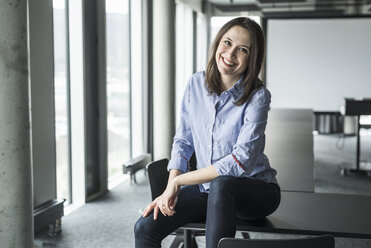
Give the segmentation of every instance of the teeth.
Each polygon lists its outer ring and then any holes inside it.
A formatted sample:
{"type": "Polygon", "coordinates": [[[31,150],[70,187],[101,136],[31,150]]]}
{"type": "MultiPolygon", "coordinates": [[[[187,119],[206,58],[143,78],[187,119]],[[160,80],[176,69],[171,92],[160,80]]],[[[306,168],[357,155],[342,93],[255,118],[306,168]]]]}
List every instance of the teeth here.
{"type": "Polygon", "coordinates": [[[229,62],[223,58],[223,59],[226,64],[231,66],[232,65],[234,64],[231,62],[229,62]]]}

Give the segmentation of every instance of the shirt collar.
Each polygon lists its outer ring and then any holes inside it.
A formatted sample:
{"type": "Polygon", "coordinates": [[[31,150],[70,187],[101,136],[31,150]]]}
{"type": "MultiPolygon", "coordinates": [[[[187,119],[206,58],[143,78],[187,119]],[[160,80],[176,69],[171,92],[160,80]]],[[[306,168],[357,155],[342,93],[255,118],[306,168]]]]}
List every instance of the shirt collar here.
{"type": "Polygon", "coordinates": [[[234,99],[235,102],[242,96],[244,88],[242,85],[243,77],[242,77],[228,90],[234,99]]]}
{"type": "MultiPolygon", "coordinates": [[[[225,91],[226,93],[231,94],[235,102],[242,96],[243,92],[244,89],[242,85],[241,85],[244,78],[242,76],[229,90],[225,91]]],[[[213,94],[212,95],[213,103],[215,104],[218,100],[219,98],[215,93],[213,94]]]]}

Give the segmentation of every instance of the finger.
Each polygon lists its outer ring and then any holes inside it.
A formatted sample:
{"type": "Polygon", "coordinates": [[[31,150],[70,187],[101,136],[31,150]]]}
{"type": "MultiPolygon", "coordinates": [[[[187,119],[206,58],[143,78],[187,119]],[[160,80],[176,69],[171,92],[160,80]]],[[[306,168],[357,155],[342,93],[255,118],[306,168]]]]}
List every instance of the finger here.
{"type": "Polygon", "coordinates": [[[175,212],[171,207],[170,205],[166,208],[166,212],[169,213],[167,214],[172,216],[175,212]]]}
{"type": "Polygon", "coordinates": [[[148,206],[143,210],[142,215],[142,217],[146,217],[148,213],[147,212],[148,206]]]}
{"type": "Polygon", "coordinates": [[[147,206],[144,211],[143,210],[142,216],[145,217],[153,210],[156,205],[156,204],[157,203],[153,202],[148,205],[147,206]]]}
{"type": "Polygon", "coordinates": [[[143,212],[142,216],[144,217],[149,216],[147,215],[151,212],[153,208],[147,207],[143,212]]]}
{"type": "Polygon", "coordinates": [[[164,216],[168,216],[167,215],[162,206],[162,204],[159,208],[160,211],[164,216]]]}
{"type": "Polygon", "coordinates": [[[178,199],[177,196],[172,202],[170,206],[170,207],[173,211],[175,207],[178,199]]]}
{"type": "Polygon", "coordinates": [[[166,214],[170,214],[168,207],[168,205],[166,201],[165,200],[162,204],[162,211],[166,213],[166,214]]]}
{"type": "Polygon", "coordinates": [[[158,211],[159,209],[157,205],[154,209],[154,220],[157,220],[158,215],[158,211]]]}
{"type": "Polygon", "coordinates": [[[146,213],[148,214],[148,211],[151,205],[152,204],[148,204],[144,210],[143,211],[142,215],[146,213]]]}
{"type": "Polygon", "coordinates": [[[169,205],[170,204],[166,201],[164,201],[162,208],[164,213],[165,211],[166,215],[172,216],[174,213],[174,211],[170,209],[169,205]]]}
{"type": "Polygon", "coordinates": [[[167,216],[172,216],[176,213],[175,212],[174,210],[170,210],[166,212],[167,216]]]}
{"type": "Polygon", "coordinates": [[[168,207],[169,211],[173,214],[175,213],[174,208],[174,199],[171,199],[169,202],[168,207]]]}

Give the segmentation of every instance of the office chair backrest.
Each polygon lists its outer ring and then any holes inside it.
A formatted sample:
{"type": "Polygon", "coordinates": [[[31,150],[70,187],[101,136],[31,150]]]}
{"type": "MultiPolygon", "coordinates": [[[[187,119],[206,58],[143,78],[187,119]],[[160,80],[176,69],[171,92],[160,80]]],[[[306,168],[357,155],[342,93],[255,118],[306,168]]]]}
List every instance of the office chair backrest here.
{"type": "MultiPolygon", "coordinates": [[[[154,161],[148,164],[146,168],[147,168],[148,175],[150,184],[152,199],[153,200],[157,197],[163,193],[166,188],[168,180],[169,174],[167,170],[167,166],[169,161],[168,159],[163,159],[155,161],[154,161]]],[[[191,170],[195,170],[197,162],[196,161],[196,156],[194,152],[189,161],[191,170]]]]}
{"type": "Polygon", "coordinates": [[[166,188],[168,180],[169,174],[168,170],[167,172],[168,159],[162,159],[149,163],[147,166],[147,170],[150,184],[152,199],[153,200],[162,194],[166,188]]]}
{"type": "Polygon", "coordinates": [[[329,235],[323,235],[323,236],[295,239],[279,239],[275,240],[253,239],[245,239],[225,238],[221,239],[218,245],[218,248],[278,248],[334,248],[335,246],[334,237],[329,235]]]}
{"type": "Polygon", "coordinates": [[[191,157],[189,161],[190,167],[191,172],[192,170],[196,170],[197,168],[197,162],[196,153],[194,152],[191,157]]]}

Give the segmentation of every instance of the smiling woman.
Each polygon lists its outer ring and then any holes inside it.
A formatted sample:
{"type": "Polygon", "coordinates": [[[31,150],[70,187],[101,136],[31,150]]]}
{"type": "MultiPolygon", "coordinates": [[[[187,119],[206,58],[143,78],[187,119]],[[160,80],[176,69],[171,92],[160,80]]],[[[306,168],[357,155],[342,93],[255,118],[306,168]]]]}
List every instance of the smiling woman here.
{"type": "Polygon", "coordinates": [[[239,78],[241,74],[245,71],[248,65],[248,61],[250,48],[251,44],[251,38],[249,33],[246,29],[239,26],[232,26],[223,36],[218,46],[215,56],[215,58],[220,75],[224,90],[230,89],[233,85],[239,78]]]}
{"type": "Polygon", "coordinates": [[[206,75],[207,79],[206,81],[209,91],[217,94],[221,94],[225,90],[224,83],[230,88],[231,84],[238,74],[237,79],[242,76],[243,78],[244,94],[237,100],[237,105],[241,105],[249,99],[254,90],[260,87],[262,83],[258,76],[260,71],[264,56],[265,50],[265,41],[263,32],[260,26],[254,20],[247,18],[235,18],[224,25],[217,34],[212,45],[211,52],[209,58],[206,75]],[[227,60],[222,60],[220,64],[226,66],[219,68],[219,63],[220,57],[227,58],[231,57],[227,54],[220,54],[224,46],[223,43],[228,47],[232,45],[238,49],[248,49],[248,54],[242,52],[239,60],[233,59],[235,64],[238,60],[239,65],[245,65],[241,68],[237,67],[230,67],[224,62],[227,60]],[[232,78],[225,73],[228,71],[228,73],[236,72],[235,76],[232,78]],[[232,37],[234,40],[234,44],[232,44],[232,37]],[[224,67],[229,69],[226,72],[224,67]]]}
{"type": "Polygon", "coordinates": [[[161,247],[161,240],[170,233],[186,223],[206,220],[206,248],[215,248],[222,237],[234,237],[236,231],[235,218],[256,219],[264,217],[274,212],[280,203],[280,190],[276,178],[276,171],[270,167],[269,161],[264,152],[267,117],[271,95],[258,77],[261,67],[264,54],[264,40],[263,33],[259,25],[249,18],[241,17],[227,22],[216,35],[210,54],[206,71],[198,72],[191,76],[185,91],[181,108],[180,123],[174,138],[171,156],[168,166],[170,173],[167,187],[163,193],[146,207],[135,226],[136,247],[161,247]],[[197,169],[189,172],[189,161],[193,153],[196,153],[197,169]]]}

